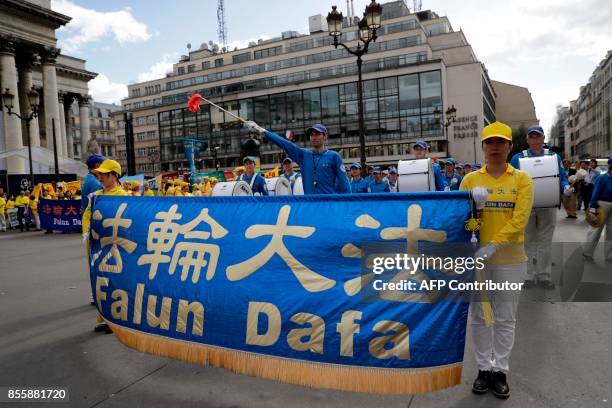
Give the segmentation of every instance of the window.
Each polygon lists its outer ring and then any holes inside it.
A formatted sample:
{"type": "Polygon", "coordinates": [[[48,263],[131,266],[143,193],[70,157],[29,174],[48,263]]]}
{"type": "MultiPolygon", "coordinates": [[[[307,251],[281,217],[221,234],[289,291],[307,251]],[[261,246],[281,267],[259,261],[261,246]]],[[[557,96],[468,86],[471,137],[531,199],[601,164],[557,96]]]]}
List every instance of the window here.
{"type": "Polygon", "coordinates": [[[191,73],[194,72],[195,72],[195,64],[189,64],[187,68],[187,72],[191,73]]]}
{"type": "Polygon", "coordinates": [[[420,105],[419,82],[418,74],[412,74],[399,77],[399,93],[400,115],[420,114],[420,105]]]}
{"type": "Polygon", "coordinates": [[[254,54],[254,59],[258,59],[262,58],[271,57],[280,54],[282,51],[282,46],[276,46],[278,47],[273,47],[261,50],[255,51],[254,54]]]}
{"type": "Polygon", "coordinates": [[[287,122],[289,125],[298,123],[302,121],[303,115],[303,110],[302,91],[296,91],[287,93],[287,122]]]}
{"type": "Polygon", "coordinates": [[[202,62],[202,69],[205,70],[210,68],[210,61],[206,61],[202,62]]]}
{"type": "Polygon", "coordinates": [[[272,128],[284,128],[286,123],[286,115],[285,94],[270,95],[270,113],[272,125],[272,128]]]}
{"type": "Polygon", "coordinates": [[[215,59],[214,62],[214,66],[217,67],[222,67],[223,65],[223,58],[218,58],[220,59],[215,59]]]}
{"type": "Polygon", "coordinates": [[[249,52],[248,52],[240,54],[236,55],[235,54],[232,58],[234,64],[245,62],[251,60],[251,53],[249,52]]]}
{"type": "Polygon", "coordinates": [[[182,75],[185,74],[185,67],[178,67],[177,71],[178,75],[182,75]]]}
{"type": "Polygon", "coordinates": [[[434,72],[420,73],[420,80],[421,104],[421,113],[433,113],[435,109],[442,106],[441,85],[441,80],[440,71],[432,71],[434,72]]]}
{"type": "Polygon", "coordinates": [[[327,124],[338,123],[339,119],[339,95],[338,86],[330,86],[321,88],[321,97],[322,119],[327,124]]]}
{"type": "Polygon", "coordinates": [[[269,126],[270,121],[269,114],[269,101],[268,96],[258,97],[254,98],[254,120],[259,124],[264,127],[269,126]]]}
{"type": "Polygon", "coordinates": [[[304,90],[303,94],[304,102],[304,121],[313,121],[320,120],[321,116],[321,100],[320,93],[318,88],[314,89],[304,90]]]}

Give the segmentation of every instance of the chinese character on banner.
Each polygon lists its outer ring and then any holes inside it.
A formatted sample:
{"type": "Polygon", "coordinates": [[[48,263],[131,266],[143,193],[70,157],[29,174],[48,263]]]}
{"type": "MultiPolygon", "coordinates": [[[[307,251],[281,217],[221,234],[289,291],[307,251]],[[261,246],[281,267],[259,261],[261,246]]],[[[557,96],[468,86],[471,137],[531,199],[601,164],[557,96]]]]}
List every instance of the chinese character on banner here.
{"type": "Polygon", "coordinates": [[[71,205],[66,208],[66,211],[64,215],[77,215],[76,208],[73,206],[71,205]]]}
{"type": "Polygon", "coordinates": [[[149,226],[147,240],[147,250],[154,253],[139,256],[138,265],[150,265],[149,274],[150,281],[155,278],[159,265],[169,263],[169,274],[174,275],[177,266],[181,266],[181,273],[180,280],[185,281],[193,269],[191,279],[193,283],[198,283],[202,268],[206,267],[206,279],[210,280],[214,277],[220,253],[219,245],[209,243],[188,241],[176,243],[178,236],[182,234],[185,239],[206,241],[210,238],[219,239],[227,235],[228,231],[210,216],[207,208],[202,209],[198,216],[185,224],[180,224],[176,222],[182,218],[182,214],[178,212],[178,205],[174,204],[167,212],[163,211],[157,213],[156,218],[161,222],[152,222],[149,226]],[[195,229],[201,223],[208,224],[210,232],[195,229]],[[172,256],[168,254],[173,249],[172,256]]]}
{"type": "Polygon", "coordinates": [[[279,255],[287,265],[303,287],[310,292],[319,292],[330,288],[334,286],[336,282],[311,270],[299,262],[286,247],[283,241],[283,236],[288,236],[302,238],[307,238],[315,232],[315,228],[308,226],[287,226],[291,208],[289,205],[284,205],[280,210],[277,219],[276,225],[252,225],[245,232],[245,237],[249,239],[257,238],[263,236],[271,236],[270,242],[260,253],[238,264],[227,267],[226,273],[229,280],[234,281],[244,279],[262,267],[275,255],[279,255]]]}
{"type": "MultiPolygon", "coordinates": [[[[127,207],[127,203],[121,203],[113,218],[103,219],[102,224],[103,228],[112,228],[112,235],[109,237],[104,237],[100,238],[101,248],[111,245],[110,251],[102,258],[98,269],[103,272],[120,273],[123,271],[123,264],[119,247],[128,253],[132,253],[137,247],[136,243],[125,238],[119,237],[119,228],[129,229],[133,220],[121,218],[124,212],[127,207]],[[112,257],[114,264],[110,264],[109,261],[112,257]]],[[[93,220],[101,220],[102,216],[99,211],[95,211],[93,215],[93,220]]],[[[96,235],[92,232],[92,237],[96,238],[96,235]]]]}
{"type": "Polygon", "coordinates": [[[54,207],[53,205],[53,212],[54,216],[62,216],[63,212],[63,207],[59,205],[55,205],[54,207]]]}
{"type": "Polygon", "coordinates": [[[52,212],[52,208],[47,204],[45,204],[42,209],[43,213],[47,214],[51,214],[52,212]]]}

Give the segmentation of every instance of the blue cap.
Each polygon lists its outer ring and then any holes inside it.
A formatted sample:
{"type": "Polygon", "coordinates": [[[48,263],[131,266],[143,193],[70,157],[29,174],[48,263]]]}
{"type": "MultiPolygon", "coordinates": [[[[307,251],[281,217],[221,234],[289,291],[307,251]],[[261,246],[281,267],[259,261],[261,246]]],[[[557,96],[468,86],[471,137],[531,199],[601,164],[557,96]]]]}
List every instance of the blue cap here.
{"type": "Polygon", "coordinates": [[[306,130],[306,135],[308,135],[310,134],[312,130],[314,130],[321,133],[328,134],[328,131],[326,127],[322,124],[318,123],[313,125],[306,130]]]}
{"type": "Polygon", "coordinates": [[[472,167],[475,168],[480,168],[482,167],[480,163],[474,163],[472,167]]]}
{"type": "Polygon", "coordinates": [[[452,158],[448,158],[444,160],[445,164],[446,166],[446,164],[450,164],[455,165],[456,163],[456,161],[452,158]]]}
{"type": "Polygon", "coordinates": [[[414,147],[420,147],[424,149],[428,149],[428,145],[425,141],[421,140],[417,140],[415,143],[414,147]]]}
{"type": "Polygon", "coordinates": [[[611,166],[612,164],[612,157],[609,157],[607,162],[608,166],[611,166]]]}
{"type": "Polygon", "coordinates": [[[389,174],[397,174],[397,169],[394,167],[392,166],[388,168],[389,174]]]}
{"type": "Polygon", "coordinates": [[[463,169],[464,167],[465,166],[461,163],[459,163],[456,165],[456,169],[457,168],[463,169]]]}
{"type": "Polygon", "coordinates": [[[463,163],[463,167],[470,167],[471,169],[472,165],[471,163],[470,163],[463,163]]]}
{"type": "Polygon", "coordinates": [[[543,136],[544,135],[544,131],[542,127],[538,125],[531,125],[527,130],[527,135],[529,135],[531,133],[537,133],[543,136]]]}
{"type": "Polygon", "coordinates": [[[253,161],[251,162],[256,163],[256,158],[253,156],[245,156],[243,159],[243,163],[245,163],[247,161],[253,161]]]}
{"type": "Polygon", "coordinates": [[[283,164],[288,162],[289,163],[293,163],[293,160],[291,158],[287,157],[285,158],[284,158],[282,162],[283,164]]]}
{"type": "Polygon", "coordinates": [[[375,173],[381,173],[381,168],[378,166],[373,166],[373,168],[372,172],[375,173]]]}
{"type": "Polygon", "coordinates": [[[87,158],[86,163],[87,167],[90,168],[94,168],[97,164],[101,164],[105,159],[105,157],[98,154],[92,154],[87,158]]]}
{"type": "Polygon", "coordinates": [[[357,169],[362,169],[362,167],[360,163],[356,162],[350,165],[350,169],[356,168],[357,169]]]}

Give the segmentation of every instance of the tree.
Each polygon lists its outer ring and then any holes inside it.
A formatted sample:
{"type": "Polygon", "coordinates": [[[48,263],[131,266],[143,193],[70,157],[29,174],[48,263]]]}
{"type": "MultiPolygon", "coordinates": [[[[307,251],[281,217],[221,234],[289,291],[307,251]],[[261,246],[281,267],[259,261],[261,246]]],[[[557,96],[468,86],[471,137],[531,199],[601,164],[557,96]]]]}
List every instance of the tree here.
{"type": "Polygon", "coordinates": [[[512,130],[513,147],[509,157],[511,157],[515,154],[527,148],[526,138],[526,134],[527,128],[525,124],[521,124],[518,128],[512,130]]]}

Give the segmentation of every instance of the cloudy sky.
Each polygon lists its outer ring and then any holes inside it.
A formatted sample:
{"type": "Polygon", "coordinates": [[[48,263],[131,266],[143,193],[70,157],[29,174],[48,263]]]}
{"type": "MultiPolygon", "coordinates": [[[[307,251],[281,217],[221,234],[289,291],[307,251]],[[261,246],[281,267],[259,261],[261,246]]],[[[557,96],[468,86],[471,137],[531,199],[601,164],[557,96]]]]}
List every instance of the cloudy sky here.
{"type": "MultiPolygon", "coordinates": [[[[492,79],[528,87],[535,101],[537,115],[547,130],[551,125],[557,104],[566,104],[577,97],[580,86],[587,82],[593,70],[612,46],[612,2],[608,0],[544,0],[480,1],[422,0],[423,9],[430,9],[441,15],[447,15],[454,29],[464,31],[477,56],[486,66],[492,79]]],[[[57,32],[60,48],[67,54],[86,59],[88,69],[100,73],[90,84],[90,91],[96,100],[117,103],[128,94],[126,84],[162,77],[179,57],[187,51],[187,42],[195,49],[203,42],[217,39],[216,0],[135,1],[127,0],[51,0],[53,10],[72,16],[72,21],[57,32]]],[[[246,46],[249,41],[277,36],[283,31],[292,30],[307,34],[308,26],[307,16],[317,14],[326,14],[335,3],[342,12],[346,7],[346,0],[259,0],[226,0],[226,20],[231,48],[246,46]]],[[[364,9],[368,0],[353,0],[356,13],[364,9]]]]}

